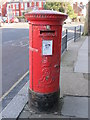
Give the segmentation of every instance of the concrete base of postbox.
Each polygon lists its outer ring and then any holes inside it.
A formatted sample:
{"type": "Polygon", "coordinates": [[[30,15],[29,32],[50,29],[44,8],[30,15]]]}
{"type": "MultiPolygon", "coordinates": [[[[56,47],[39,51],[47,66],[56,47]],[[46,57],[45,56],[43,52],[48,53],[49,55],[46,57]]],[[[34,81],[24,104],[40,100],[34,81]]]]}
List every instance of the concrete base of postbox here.
{"type": "Polygon", "coordinates": [[[31,108],[36,111],[38,110],[39,111],[48,111],[48,112],[52,110],[54,108],[58,108],[60,94],[60,90],[56,92],[48,94],[45,94],[37,93],[33,91],[32,92],[29,88],[29,108],[31,108]]]}

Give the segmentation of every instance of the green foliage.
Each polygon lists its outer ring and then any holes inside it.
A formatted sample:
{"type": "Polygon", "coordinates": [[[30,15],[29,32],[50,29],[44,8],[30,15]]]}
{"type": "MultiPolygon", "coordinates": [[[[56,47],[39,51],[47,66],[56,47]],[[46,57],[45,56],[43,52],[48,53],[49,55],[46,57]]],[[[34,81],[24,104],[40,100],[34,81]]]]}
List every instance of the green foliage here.
{"type": "Polygon", "coordinates": [[[19,16],[16,18],[21,19],[25,19],[25,16],[19,16]]]}
{"type": "Polygon", "coordinates": [[[77,16],[77,14],[75,14],[71,5],[69,4],[68,3],[67,12],[67,13],[71,19],[75,19],[77,16]]]}
{"type": "Polygon", "coordinates": [[[64,14],[65,11],[63,7],[61,7],[60,9],[59,7],[59,12],[63,12],[64,14]]]}
{"type": "Polygon", "coordinates": [[[24,11],[22,15],[23,15],[24,17],[25,13],[24,11]]]}
{"type": "Polygon", "coordinates": [[[64,8],[60,2],[46,2],[45,6],[44,7],[45,9],[50,10],[55,10],[60,12],[64,12],[64,8]]]}
{"type": "Polygon", "coordinates": [[[68,14],[71,19],[75,19],[77,16],[74,12],[72,7],[69,2],[65,2],[67,3],[63,2],[64,3],[59,2],[46,2],[45,6],[44,7],[45,9],[50,10],[55,10],[61,12],[63,12],[64,14],[64,12],[68,14]]]}

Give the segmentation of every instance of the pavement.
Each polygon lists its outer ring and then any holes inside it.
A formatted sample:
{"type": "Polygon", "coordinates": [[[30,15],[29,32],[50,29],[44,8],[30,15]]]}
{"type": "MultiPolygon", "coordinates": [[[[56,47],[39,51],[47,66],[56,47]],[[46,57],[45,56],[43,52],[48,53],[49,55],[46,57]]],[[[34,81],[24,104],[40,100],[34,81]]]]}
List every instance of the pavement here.
{"type": "Polygon", "coordinates": [[[0,83],[2,86],[2,94],[0,94],[0,98],[1,96],[5,96],[10,90],[28,70],[29,68],[28,69],[29,63],[29,58],[28,60],[29,56],[29,24],[27,23],[13,23],[7,24],[9,23],[5,23],[4,23],[1,28],[0,26],[1,41],[0,41],[2,44],[0,46],[2,50],[2,56],[1,54],[2,59],[0,60],[4,61],[0,63],[2,63],[2,69],[3,67],[1,74],[2,72],[2,78],[0,82],[0,83]],[[2,80],[2,85],[1,83],[2,80]]]}
{"type": "MultiPolygon", "coordinates": [[[[4,95],[21,77],[28,71],[29,67],[29,29],[25,28],[21,28],[20,26],[22,25],[20,24],[19,23],[15,29],[14,27],[12,28],[3,28],[2,31],[2,40],[1,38],[2,44],[2,69],[3,67],[2,72],[2,94],[4,95]],[[19,26],[20,28],[17,28],[19,26]],[[8,34],[8,38],[7,36],[8,34]]],[[[23,23],[22,24],[23,26],[23,23]]]]}
{"type": "Polygon", "coordinates": [[[85,40],[83,45],[81,47],[78,53],[77,62],[76,61],[74,72],[88,73],[88,38],[85,39],[87,40],[85,40]]]}
{"type": "Polygon", "coordinates": [[[28,28],[29,30],[29,24],[25,22],[20,23],[22,22],[18,23],[6,23],[2,24],[1,28],[20,28],[18,29],[23,28],[28,28]]]}
{"type": "MultiPolygon", "coordinates": [[[[82,37],[80,38],[75,42],[71,41],[72,42],[68,45],[68,49],[62,57],[61,64],[61,95],[62,97],[64,93],[64,95],[69,95],[88,96],[88,78],[87,74],[83,69],[83,72],[78,72],[77,70],[77,72],[74,70],[78,67],[77,64],[77,62],[80,67],[82,66],[82,67],[86,65],[87,65],[87,59],[89,58],[85,58],[86,55],[84,54],[88,54],[85,52],[88,51],[88,44],[87,45],[86,47],[86,43],[88,43],[88,41],[87,39],[88,37],[82,37]],[[82,59],[83,63],[78,61],[81,61],[79,60],[80,56],[79,56],[81,52],[83,52],[82,57],[83,55],[82,59]],[[85,49],[86,51],[84,52],[81,50],[85,49]]],[[[82,68],[85,69],[86,71],[86,68],[82,68]]]]}
{"type": "Polygon", "coordinates": [[[79,120],[82,118],[88,118],[89,109],[88,108],[88,102],[90,99],[90,97],[88,93],[88,74],[86,68],[84,69],[85,64],[87,64],[87,58],[85,59],[88,48],[87,46],[88,41],[88,37],[82,37],[74,42],[73,40],[68,43],[68,47],[67,52],[66,50],[62,56],[61,61],[60,81],[60,100],[59,109],[50,113],[37,112],[28,107],[28,87],[29,83],[27,80],[27,82],[22,88],[15,96],[7,106],[1,111],[0,116],[2,116],[2,118],[14,118],[18,120],[18,119],[25,118],[59,118],[64,119],[62,118],[67,118],[67,120],[72,120],[73,118],[76,119],[76,118],[79,120]],[[78,70],[78,65],[81,67],[82,71],[78,70]],[[80,57],[81,55],[81,58],[80,57]],[[81,63],[80,61],[81,60],[81,63]]]}

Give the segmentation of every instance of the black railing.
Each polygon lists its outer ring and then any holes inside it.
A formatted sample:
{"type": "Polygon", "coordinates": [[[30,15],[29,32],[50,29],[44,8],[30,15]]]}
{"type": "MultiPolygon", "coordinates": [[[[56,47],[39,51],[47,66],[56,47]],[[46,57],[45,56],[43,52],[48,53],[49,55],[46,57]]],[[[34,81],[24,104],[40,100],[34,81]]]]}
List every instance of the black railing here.
{"type": "Polygon", "coordinates": [[[62,38],[61,49],[61,53],[63,53],[67,48],[67,30],[66,28],[66,33],[62,38]]]}
{"type": "Polygon", "coordinates": [[[78,27],[79,26],[75,27],[74,34],[74,43],[81,35],[81,25],[78,27]]]}
{"type": "Polygon", "coordinates": [[[80,36],[81,38],[81,25],[76,27],[75,27],[73,31],[73,36],[69,38],[68,37],[68,32],[67,28],[65,34],[62,38],[61,49],[61,53],[63,53],[66,49],[67,51],[67,42],[74,39],[74,43],[80,36]]]}

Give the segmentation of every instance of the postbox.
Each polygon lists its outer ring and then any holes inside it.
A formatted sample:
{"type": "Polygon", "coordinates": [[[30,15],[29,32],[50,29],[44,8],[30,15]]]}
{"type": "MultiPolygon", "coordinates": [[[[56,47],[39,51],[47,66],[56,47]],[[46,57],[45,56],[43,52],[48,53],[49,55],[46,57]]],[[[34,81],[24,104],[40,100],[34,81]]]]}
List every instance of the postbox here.
{"type": "Polygon", "coordinates": [[[41,110],[48,110],[50,109],[58,103],[60,92],[60,86],[59,82],[60,78],[60,67],[61,49],[62,30],[62,26],[63,22],[67,17],[67,15],[63,13],[58,12],[49,10],[36,10],[25,14],[26,19],[29,21],[29,78],[30,82],[29,89],[29,106],[41,110]]]}

